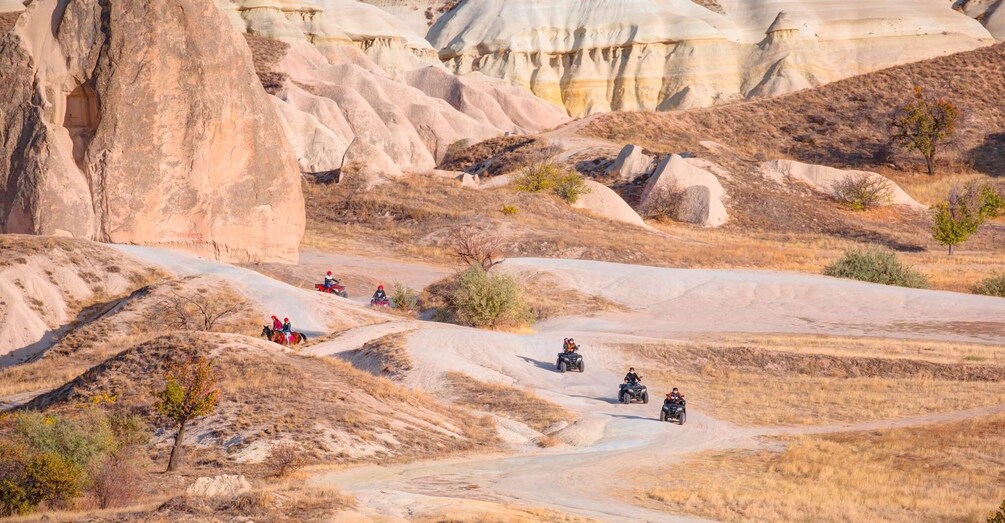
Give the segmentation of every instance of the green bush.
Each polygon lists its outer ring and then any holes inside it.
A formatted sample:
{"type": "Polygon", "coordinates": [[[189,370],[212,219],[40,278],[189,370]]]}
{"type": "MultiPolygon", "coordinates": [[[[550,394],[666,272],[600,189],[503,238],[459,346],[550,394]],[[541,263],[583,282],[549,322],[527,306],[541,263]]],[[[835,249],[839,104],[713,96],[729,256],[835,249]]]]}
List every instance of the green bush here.
{"type": "Polygon", "coordinates": [[[44,503],[50,506],[63,506],[95,483],[89,471],[99,470],[102,462],[125,447],[145,443],[150,434],[144,421],[134,416],[114,414],[108,415],[95,407],[70,414],[46,414],[35,412],[16,413],[4,420],[6,430],[0,438],[0,517],[31,512],[44,503]]]}
{"type": "Polygon", "coordinates": [[[391,302],[394,308],[409,312],[417,311],[419,307],[419,295],[415,290],[400,283],[395,283],[393,291],[390,297],[391,302]]]}
{"type": "Polygon", "coordinates": [[[517,206],[513,205],[503,205],[500,209],[501,213],[508,216],[512,216],[518,214],[519,210],[517,206]]]}
{"type": "Polygon", "coordinates": [[[583,195],[588,193],[589,189],[581,176],[574,172],[569,171],[554,163],[546,162],[534,164],[524,169],[522,173],[514,180],[514,186],[516,190],[526,192],[552,192],[569,203],[574,203],[583,195]]]}
{"type": "Polygon", "coordinates": [[[824,271],[825,275],[835,277],[853,279],[861,281],[912,288],[928,288],[928,282],[924,275],[901,263],[893,252],[875,249],[860,250],[854,249],[846,251],[842,257],[828,265],[824,271]]]}
{"type": "Polygon", "coordinates": [[[1003,500],[1001,504],[996,511],[992,511],[988,516],[987,523],[1005,523],[1005,500],[1003,500]]]}
{"type": "Polygon", "coordinates": [[[481,328],[495,328],[507,326],[512,327],[525,325],[533,321],[533,315],[523,296],[522,290],[517,282],[509,275],[489,274],[479,266],[472,266],[461,275],[449,298],[449,305],[455,317],[460,323],[481,328]]]}
{"type": "Polygon", "coordinates": [[[975,294],[1005,298],[1005,273],[998,273],[982,280],[973,287],[972,292],[975,294]]]}

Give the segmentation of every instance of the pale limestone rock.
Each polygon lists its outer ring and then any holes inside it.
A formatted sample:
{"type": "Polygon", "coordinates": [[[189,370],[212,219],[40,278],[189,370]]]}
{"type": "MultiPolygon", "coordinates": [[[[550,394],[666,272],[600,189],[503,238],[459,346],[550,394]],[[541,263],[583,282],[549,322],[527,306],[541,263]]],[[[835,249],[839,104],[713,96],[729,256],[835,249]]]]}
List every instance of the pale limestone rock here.
{"type": "Polygon", "coordinates": [[[975,21],[951,8],[950,2],[929,0],[887,0],[840,2],[829,0],[733,0],[723,3],[725,14],[714,13],[688,0],[560,0],[545,2],[534,0],[487,0],[464,2],[438,20],[426,37],[456,72],[478,71],[526,86],[540,97],[564,106],[573,117],[611,110],[666,110],[709,105],[758,96],[772,96],[895,65],[975,48],[993,42],[990,33],[975,21]]]}
{"type": "Polygon", "coordinates": [[[455,179],[459,180],[462,187],[471,188],[478,189],[480,184],[480,180],[477,175],[473,175],[469,173],[462,173],[455,179]]]}
{"type": "Polygon", "coordinates": [[[612,166],[607,171],[607,175],[619,178],[623,180],[630,181],[640,176],[648,173],[652,168],[652,159],[644,154],[641,147],[629,144],[624,146],[612,166]]]}
{"type": "Polygon", "coordinates": [[[305,221],[297,164],[278,119],[255,74],[245,42],[210,0],[125,0],[108,3],[95,0],[39,0],[32,3],[0,44],[0,82],[7,96],[0,100],[0,125],[10,137],[0,147],[0,185],[11,188],[0,202],[0,231],[67,235],[119,243],[132,243],[178,247],[228,261],[296,261],[305,221]]]}
{"type": "Polygon", "coordinates": [[[800,183],[807,185],[815,191],[831,196],[835,196],[835,185],[849,176],[855,176],[864,175],[885,181],[891,187],[892,205],[904,205],[917,209],[927,208],[912,198],[898,185],[892,181],[876,173],[866,171],[850,170],[844,170],[820,165],[808,164],[790,160],[774,160],[761,164],[761,171],[766,177],[781,184],[800,183]]]}
{"type": "Polygon", "coordinates": [[[615,191],[604,185],[592,180],[584,180],[589,192],[580,196],[572,206],[576,208],[588,210],[592,213],[610,220],[634,225],[648,229],[651,229],[633,208],[620,197],[615,191]]]}
{"type": "Polygon", "coordinates": [[[996,39],[1001,40],[1005,39],[1005,0],[964,0],[954,3],[966,14],[971,17],[979,20],[996,39]]]}
{"type": "Polygon", "coordinates": [[[652,176],[648,181],[641,196],[641,205],[646,206],[649,202],[649,198],[661,190],[678,190],[683,192],[684,204],[674,219],[708,227],[717,227],[725,224],[728,220],[728,214],[724,204],[726,193],[716,176],[709,172],[693,165],[679,155],[671,155],[660,162],[652,176]]]}
{"type": "Polygon", "coordinates": [[[232,497],[252,491],[252,486],[243,475],[222,475],[211,477],[200,477],[186,489],[187,496],[212,498],[215,497],[232,497]]]}

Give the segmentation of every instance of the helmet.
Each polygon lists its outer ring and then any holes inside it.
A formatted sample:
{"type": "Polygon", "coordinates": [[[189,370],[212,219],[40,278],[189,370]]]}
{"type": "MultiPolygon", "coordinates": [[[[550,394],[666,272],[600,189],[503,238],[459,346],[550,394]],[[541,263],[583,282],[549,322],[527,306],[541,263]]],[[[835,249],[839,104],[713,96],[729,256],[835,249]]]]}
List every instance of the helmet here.
{"type": "Polygon", "coordinates": [[[630,372],[634,372],[635,368],[634,370],[634,367],[630,367],[630,372]]]}
{"type": "Polygon", "coordinates": [[[672,391],[674,392],[678,392],[678,388],[677,387],[673,387],[672,391]]]}
{"type": "Polygon", "coordinates": [[[327,271],[327,275],[330,276],[332,275],[332,272],[331,271],[327,271]]]}
{"type": "Polygon", "coordinates": [[[567,342],[568,341],[570,343],[575,343],[575,340],[572,338],[568,338],[567,342]]]}
{"type": "Polygon", "coordinates": [[[384,290],[384,286],[383,285],[379,285],[378,288],[378,290],[384,290]]]}
{"type": "Polygon", "coordinates": [[[289,318],[284,318],[284,322],[289,322],[289,318]]]}
{"type": "Polygon", "coordinates": [[[274,319],[278,319],[276,315],[272,315],[271,318],[274,319]]]}

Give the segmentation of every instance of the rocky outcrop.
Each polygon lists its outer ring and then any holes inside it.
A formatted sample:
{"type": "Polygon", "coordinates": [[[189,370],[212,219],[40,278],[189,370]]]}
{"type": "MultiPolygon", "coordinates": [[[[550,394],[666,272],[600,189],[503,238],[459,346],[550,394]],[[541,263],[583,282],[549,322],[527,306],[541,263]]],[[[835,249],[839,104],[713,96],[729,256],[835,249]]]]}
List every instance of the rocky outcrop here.
{"type": "Polygon", "coordinates": [[[127,0],[104,2],[97,0],[37,0],[20,16],[15,27],[0,42],[0,82],[7,94],[0,102],[0,124],[6,133],[0,152],[0,232],[58,234],[104,241],[179,247],[228,261],[296,261],[305,221],[296,160],[253,69],[247,46],[210,0],[127,0]]]}
{"type": "Polygon", "coordinates": [[[326,0],[307,3],[290,0],[218,0],[239,30],[284,42],[283,57],[275,62],[275,72],[291,81],[272,92],[288,106],[279,108],[287,131],[298,135],[289,135],[305,173],[340,169],[344,153],[348,162],[364,162],[371,172],[390,177],[405,171],[424,172],[434,168],[452,145],[462,141],[478,141],[507,133],[530,133],[552,128],[568,120],[562,109],[539,99],[524,88],[478,74],[457,76],[439,62],[436,51],[422,38],[392,16],[371,5],[353,0],[326,0]]]}
{"type": "Polygon", "coordinates": [[[607,171],[608,176],[615,177],[627,181],[631,181],[640,176],[648,173],[652,168],[652,158],[644,154],[642,148],[636,145],[629,144],[624,146],[617,157],[615,161],[607,171]]]}
{"type": "Polygon", "coordinates": [[[577,116],[613,110],[664,110],[704,106],[751,97],[776,95],[883,68],[973,48],[994,41],[979,23],[952,9],[949,2],[886,0],[846,3],[823,0],[737,0],[722,4],[723,13],[714,12],[688,0],[563,0],[544,2],[533,0],[488,0],[462,3],[435,23],[426,37],[456,72],[479,71],[491,76],[510,79],[577,116]]]}
{"type": "Polygon", "coordinates": [[[761,171],[767,178],[784,185],[798,183],[805,185],[816,191],[831,197],[838,197],[837,186],[844,181],[856,177],[863,176],[874,179],[888,187],[890,198],[889,203],[893,205],[904,205],[917,209],[927,208],[915,200],[894,182],[874,172],[838,169],[826,166],[803,163],[791,160],[774,160],[761,164],[761,171]]]}
{"type": "Polygon", "coordinates": [[[649,229],[650,228],[633,208],[628,204],[614,191],[608,187],[592,180],[584,180],[589,192],[580,196],[572,207],[587,210],[599,216],[615,221],[630,224],[649,229]]]}
{"type": "Polygon", "coordinates": [[[671,195],[677,203],[674,207],[674,220],[710,227],[717,227],[725,224],[728,220],[728,214],[724,204],[726,192],[716,176],[709,172],[692,164],[679,155],[672,155],[661,161],[643,189],[640,202],[643,208],[652,207],[654,198],[665,198],[671,195]]]}
{"type": "Polygon", "coordinates": [[[981,22],[994,37],[999,40],[1005,39],[1005,0],[959,0],[954,3],[954,7],[961,10],[967,15],[981,22]]]}

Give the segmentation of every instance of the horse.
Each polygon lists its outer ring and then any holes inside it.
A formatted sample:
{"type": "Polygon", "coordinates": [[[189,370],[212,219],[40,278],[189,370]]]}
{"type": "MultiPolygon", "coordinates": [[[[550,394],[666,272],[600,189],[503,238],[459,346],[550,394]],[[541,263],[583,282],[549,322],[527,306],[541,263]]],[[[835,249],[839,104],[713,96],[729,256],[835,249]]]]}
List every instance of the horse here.
{"type": "Polygon", "coordinates": [[[264,337],[280,345],[298,345],[307,341],[308,339],[306,335],[300,332],[292,332],[288,340],[285,333],[281,331],[271,329],[268,325],[265,325],[261,334],[264,337]]]}

